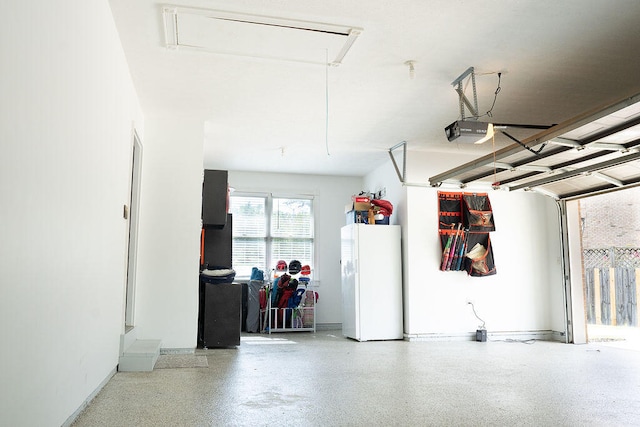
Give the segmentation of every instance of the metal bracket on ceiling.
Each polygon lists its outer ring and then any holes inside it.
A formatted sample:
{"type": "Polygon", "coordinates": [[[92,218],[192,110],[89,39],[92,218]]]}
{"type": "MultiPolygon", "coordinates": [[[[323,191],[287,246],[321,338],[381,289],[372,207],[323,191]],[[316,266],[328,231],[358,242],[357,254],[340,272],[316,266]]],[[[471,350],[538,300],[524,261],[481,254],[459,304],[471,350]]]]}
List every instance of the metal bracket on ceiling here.
{"type": "Polygon", "coordinates": [[[403,186],[416,187],[439,187],[441,183],[437,185],[432,185],[424,183],[410,183],[406,181],[406,172],[407,150],[407,141],[403,141],[389,148],[388,152],[395,170],[400,182],[403,186]],[[398,164],[394,155],[394,151],[401,147],[402,147],[402,171],[400,171],[398,164]]]}
{"type": "Polygon", "coordinates": [[[407,141],[402,141],[389,149],[388,152],[396,172],[399,179],[402,184],[404,184],[406,179],[406,163],[407,147],[406,149],[407,141]],[[393,151],[401,147],[403,148],[402,168],[402,172],[400,172],[395,158],[393,153],[393,151]]]}
{"type": "Polygon", "coordinates": [[[459,103],[461,120],[465,120],[465,105],[469,110],[469,111],[474,118],[478,118],[479,115],[478,110],[478,105],[477,96],[474,67],[470,67],[451,83],[454,87],[459,96],[459,103]],[[468,99],[464,92],[463,81],[469,76],[472,84],[473,98],[473,103],[468,99]]]}
{"type": "Polygon", "coordinates": [[[532,191],[551,198],[555,200],[559,200],[559,196],[556,194],[552,192],[542,188],[537,187],[534,187],[530,188],[526,188],[525,191],[532,191]]]}
{"type": "Polygon", "coordinates": [[[595,178],[609,183],[612,184],[617,187],[624,187],[625,185],[623,182],[610,176],[600,172],[595,172],[590,175],[595,178]]]}

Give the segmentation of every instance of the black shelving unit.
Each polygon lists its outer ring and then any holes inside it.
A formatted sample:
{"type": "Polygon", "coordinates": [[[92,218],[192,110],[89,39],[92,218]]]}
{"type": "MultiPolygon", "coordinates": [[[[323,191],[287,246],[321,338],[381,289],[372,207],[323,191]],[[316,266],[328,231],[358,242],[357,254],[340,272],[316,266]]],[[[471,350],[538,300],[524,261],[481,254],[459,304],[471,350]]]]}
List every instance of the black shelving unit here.
{"type": "Polygon", "coordinates": [[[207,348],[234,347],[240,345],[241,326],[242,298],[242,286],[238,283],[204,283],[204,308],[203,306],[204,319],[202,333],[202,347],[207,348]]]}
{"type": "Polygon", "coordinates": [[[221,227],[225,225],[227,216],[228,180],[228,172],[221,170],[204,170],[202,206],[202,219],[204,227],[221,227]]]}

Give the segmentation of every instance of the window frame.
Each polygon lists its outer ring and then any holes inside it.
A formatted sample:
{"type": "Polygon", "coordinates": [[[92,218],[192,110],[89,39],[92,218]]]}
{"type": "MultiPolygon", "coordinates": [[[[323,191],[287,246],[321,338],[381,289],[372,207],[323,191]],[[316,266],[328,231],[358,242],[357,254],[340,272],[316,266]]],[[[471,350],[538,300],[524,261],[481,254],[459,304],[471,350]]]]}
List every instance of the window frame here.
{"type": "MultiPolygon", "coordinates": [[[[284,238],[280,236],[274,236],[272,231],[271,220],[274,210],[274,199],[310,200],[310,227],[311,237],[289,237],[292,239],[303,241],[310,241],[312,254],[311,256],[312,268],[316,265],[317,248],[316,247],[316,232],[315,209],[316,197],[310,194],[288,193],[251,192],[243,191],[234,191],[229,198],[240,197],[245,197],[262,198],[265,202],[265,235],[264,239],[265,247],[265,263],[274,265],[256,266],[261,269],[265,269],[265,274],[270,274],[271,270],[275,268],[276,259],[273,259],[273,242],[284,238]]],[[[236,278],[240,280],[249,279],[249,276],[237,275],[236,278]]],[[[232,242],[235,242],[236,237],[232,229],[232,242]]]]}

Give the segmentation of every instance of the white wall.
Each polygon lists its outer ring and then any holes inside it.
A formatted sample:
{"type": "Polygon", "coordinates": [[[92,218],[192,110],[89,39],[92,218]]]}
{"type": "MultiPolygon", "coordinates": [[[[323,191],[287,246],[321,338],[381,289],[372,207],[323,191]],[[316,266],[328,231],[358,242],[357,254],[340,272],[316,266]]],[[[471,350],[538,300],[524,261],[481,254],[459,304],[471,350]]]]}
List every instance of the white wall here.
{"type": "Polygon", "coordinates": [[[36,0],[3,2],[4,23],[0,28],[0,62],[3,68],[0,83],[0,284],[0,344],[0,425],[60,426],[117,367],[119,352],[119,338],[124,326],[125,258],[127,240],[127,222],[122,216],[123,205],[128,203],[132,141],[134,122],[142,137],[142,117],[107,1],[70,0],[63,2],[36,0]]]}
{"type": "Polygon", "coordinates": [[[320,285],[318,289],[319,297],[317,309],[317,323],[324,324],[334,324],[342,322],[341,272],[340,267],[340,228],[346,224],[346,217],[344,213],[345,205],[351,201],[351,196],[362,190],[362,179],[358,177],[347,177],[261,173],[229,171],[229,184],[238,191],[266,192],[292,194],[310,194],[314,195],[315,234],[317,254],[317,261],[313,268],[312,280],[320,280],[320,285]]]}
{"type": "MultiPolygon", "coordinates": [[[[437,188],[407,185],[398,203],[400,207],[397,220],[403,227],[403,239],[405,334],[412,338],[451,339],[468,337],[480,325],[467,301],[471,300],[490,333],[510,332],[563,331],[562,282],[558,217],[554,201],[539,194],[488,190],[496,220],[496,231],[490,234],[497,268],[496,276],[479,278],[471,277],[463,272],[443,272],[439,270],[441,251],[438,235],[437,188]]],[[[407,182],[422,185],[428,183],[428,178],[472,159],[434,153],[410,152],[407,161],[407,182]]],[[[380,168],[365,178],[367,184],[384,179],[395,198],[397,178],[390,163],[387,167],[380,168]]]]}
{"type": "Polygon", "coordinates": [[[196,347],[197,335],[199,263],[203,169],[203,121],[196,118],[162,117],[146,117],[146,137],[144,142],[140,208],[135,318],[138,339],[162,339],[162,349],[192,349],[196,347]]]}

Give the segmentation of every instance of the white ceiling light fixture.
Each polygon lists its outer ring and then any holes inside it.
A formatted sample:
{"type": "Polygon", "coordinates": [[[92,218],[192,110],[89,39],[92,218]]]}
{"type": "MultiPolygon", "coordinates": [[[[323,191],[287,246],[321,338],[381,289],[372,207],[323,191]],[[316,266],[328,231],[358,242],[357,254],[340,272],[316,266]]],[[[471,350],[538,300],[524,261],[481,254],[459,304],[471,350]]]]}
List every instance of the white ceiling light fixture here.
{"type": "Polygon", "coordinates": [[[231,55],[265,59],[309,63],[336,66],[340,65],[363,29],[358,27],[306,21],[269,16],[254,15],[225,11],[173,6],[164,6],[162,10],[166,47],[170,49],[186,49],[206,51],[210,53],[231,55]]]}
{"type": "Polygon", "coordinates": [[[415,65],[416,61],[414,60],[406,60],[404,64],[408,66],[409,72],[409,76],[412,81],[415,77],[415,65]]]}

